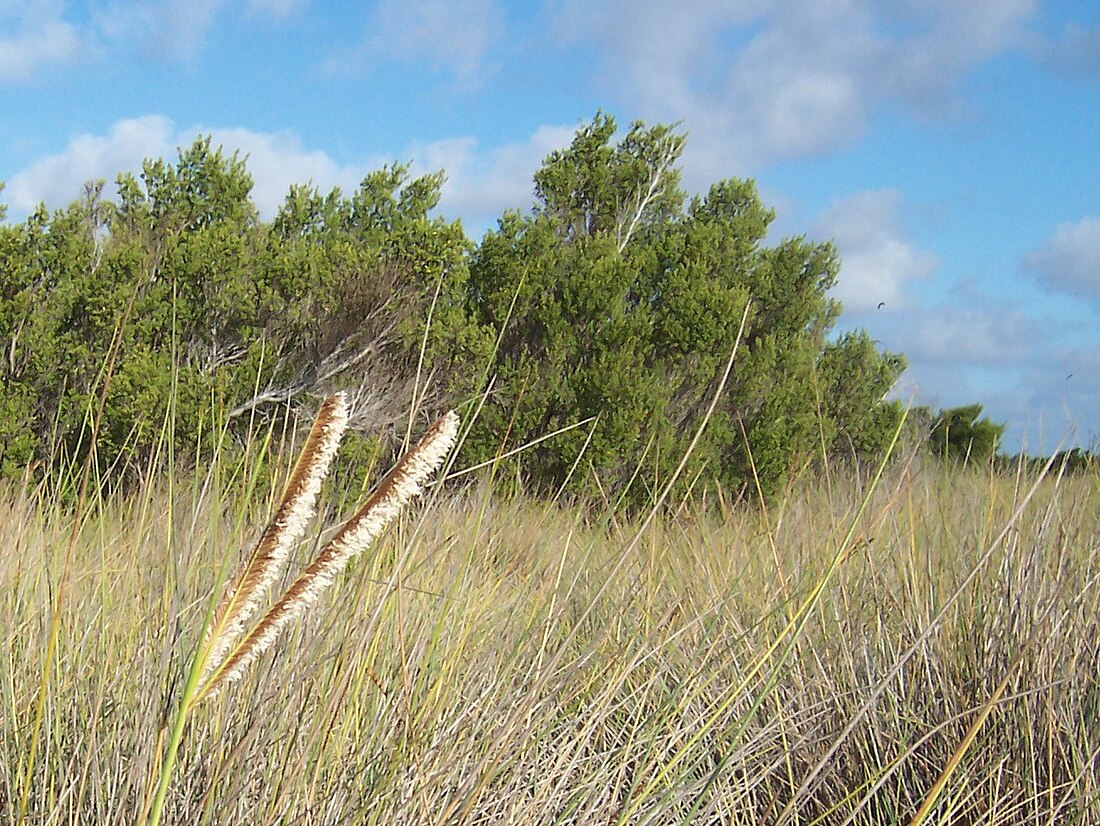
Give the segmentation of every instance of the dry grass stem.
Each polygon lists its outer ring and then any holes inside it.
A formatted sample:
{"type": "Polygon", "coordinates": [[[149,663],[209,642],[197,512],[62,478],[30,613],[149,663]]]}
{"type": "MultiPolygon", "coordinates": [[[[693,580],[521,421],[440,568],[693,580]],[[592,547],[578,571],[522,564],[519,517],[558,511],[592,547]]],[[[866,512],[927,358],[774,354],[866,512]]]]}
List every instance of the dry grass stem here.
{"type": "Polygon", "coordinates": [[[162,757],[149,774],[157,779],[151,801],[146,793],[138,822],[158,826],[162,817],[182,738],[193,709],[203,700],[242,676],[244,669],[270,647],[284,627],[311,607],[353,556],[363,551],[442,463],[455,443],[459,418],[451,411],[434,424],[414,450],[404,455],[364,506],[355,514],[249,632],[237,639],[271,586],[282,573],[291,550],[314,514],[317,497],[348,423],[347,399],[342,392],[324,401],[272,520],[263,532],[247,563],[232,581],[214,612],[214,617],[194,657],[164,744],[162,757]]]}
{"type": "Polygon", "coordinates": [[[225,547],[252,515],[254,501],[239,468],[265,468],[269,437],[215,459],[222,464],[193,480],[150,472],[151,484],[98,499],[78,526],[51,673],[42,675],[42,648],[72,532],[72,509],[47,491],[0,490],[0,629],[0,824],[191,824],[290,823],[323,826],[441,823],[469,826],[696,823],[867,826],[910,822],[918,812],[926,825],[1100,824],[1099,684],[1100,480],[1094,468],[1080,474],[947,468],[925,457],[890,465],[877,488],[860,468],[831,467],[827,484],[809,473],[767,508],[736,505],[701,477],[699,498],[636,516],[466,484],[438,497],[406,535],[382,527],[443,460],[456,430],[453,415],[436,424],[310,563],[297,571],[294,548],[265,594],[287,512],[305,513],[309,473],[322,476],[318,435],[336,439],[319,423],[273,506],[274,524],[245,549],[246,563],[228,591],[215,561],[177,553],[178,546],[225,547]],[[237,617],[244,627],[209,669],[201,647],[180,679],[177,657],[195,611],[215,616],[218,626],[205,639],[214,644],[237,617]],[[340,605],[322,590],[372,538],[376,549],[341,587],[340,605]],[[287,650],[267,675],[248,662],[266,645],[287,650]],[[296,617],[324,632],[292,641],[286,624],[296,617]],[[200,702],[231,684],[234,701],[200,702]],[[40,732],[33,727],[37,697],[44,697],[40,732]]]}

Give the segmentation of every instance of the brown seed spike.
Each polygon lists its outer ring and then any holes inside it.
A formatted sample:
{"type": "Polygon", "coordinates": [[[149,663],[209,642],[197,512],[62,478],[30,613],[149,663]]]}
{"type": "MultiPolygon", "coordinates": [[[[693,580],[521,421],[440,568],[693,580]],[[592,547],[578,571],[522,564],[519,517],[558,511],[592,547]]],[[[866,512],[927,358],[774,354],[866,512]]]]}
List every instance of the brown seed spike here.
{"type": "Polygon", "coordinates": [[[282,574],[291,551],[314,514],[317,497],[348,424],[347,395],[339,393],[324,400],[313,424],[272,519],[256,544],[248,561],[229,584],[215,611],[213,621],[207,630],[204,678],[215,669],[273,584],[282,574]]]}
{"type": "Polygon", "coordinates": [[[451,411],[432,426],[414,449],[404,456],[382,481],[373,495],[342,528],[264,616],[225,659],[224,663],[214,671],[197,695],[196,702],[212,695],[224,684],[237,680],[248,666],[268,648],[287,625],[315,604],[320,596],[353,557],[367,548],[408,501],[419,493],[424,482],[441,465],[454,444],[457,436],[458,416],[451,411]]]}

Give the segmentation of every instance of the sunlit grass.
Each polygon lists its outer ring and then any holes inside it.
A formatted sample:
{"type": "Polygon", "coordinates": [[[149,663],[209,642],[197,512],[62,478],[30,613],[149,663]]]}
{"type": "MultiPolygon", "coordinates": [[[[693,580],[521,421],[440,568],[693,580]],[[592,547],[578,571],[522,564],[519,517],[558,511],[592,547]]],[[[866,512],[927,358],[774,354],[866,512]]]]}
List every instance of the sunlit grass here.
{"type": "MultiPolygon", "coordinates": [[[[233,686],[194,710],[166,802],[165,823],[908,823],[943,777],[925,823],[1100,823],[1097,575],[1100,571],[1100,485],[1095,477],[1013,479],[974,471],[912,470],[899,461],[872,493],[847,550],[808,615],[799,608],[825,578],[867,493],[868,482],[834,468],[830,483],[804,481],[766,510],[716,499],[660,514],[648,524],[583,508],[491,494],[477,486],[441,494],[400,518],[292,631],[233,686]]],[[[247,552],[270,514],[271,500],[247,494],[254,466],[227,466],[210,475],[149,484],[136,493],[89,501],[75,541],[27,807],[27,823],[133,823],[146,805],[167,722],[214,594],[247,552]]],[[[0,820],[14,820],[56,587],[72,526],[72,508],[48,492],[25,494],[8,487],[0,496],[0,820]]],[[[332,511],[360,493],[331,489],[325,501],[332,511]]],[[[315,536],[294,555],[299,565],[317,552],[315,536]]]]}

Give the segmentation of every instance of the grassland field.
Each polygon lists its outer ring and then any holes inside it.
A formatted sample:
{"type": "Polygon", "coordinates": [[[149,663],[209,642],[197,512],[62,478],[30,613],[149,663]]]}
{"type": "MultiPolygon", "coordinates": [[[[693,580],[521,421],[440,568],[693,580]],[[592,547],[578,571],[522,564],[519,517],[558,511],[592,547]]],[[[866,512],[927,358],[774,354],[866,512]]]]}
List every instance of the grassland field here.
{"type": "MultiPolygon", "coordinates": [[[[433,490],[407,510],[243,679],[196,710],[184,734],[165,809],[165,824],[989,824],[1100,824],[1100,600],[1100,478],[949,469],[897,459],[873,489],[867,475],[837,468],[798,481],[769,507],[728,502],[714,493],[634,517],[503,492],[486,484],[433,490]]],[[[268,520],[278,484],[266,484],[258,465],[228,463],[204,471],[157,474],[127,493],[85,496],[79,507],[48,484],[0,489],[0,822],[35,824],[142,823],[164,748],[165,732],[212,600],[268,520]]],[[[323,491],[321,518],[294,555],[300,564],[364,492],[346,480],[323,491]]]]}

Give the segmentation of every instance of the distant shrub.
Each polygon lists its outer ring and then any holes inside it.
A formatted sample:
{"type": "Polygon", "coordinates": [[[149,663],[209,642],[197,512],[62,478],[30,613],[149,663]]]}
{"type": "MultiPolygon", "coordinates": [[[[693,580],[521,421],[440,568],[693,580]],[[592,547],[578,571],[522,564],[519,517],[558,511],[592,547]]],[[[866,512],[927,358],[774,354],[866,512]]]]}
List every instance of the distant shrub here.
{"type": "Polygon", "coordinates": [[[940,411],[932,426],[929,438],[930,445],[937,454],[951,461],[963,463],[986,463],[994,457],[1006,427],[1004,423],[997,423],[982,415],[983,405],[977,403],[940,411]]]}

